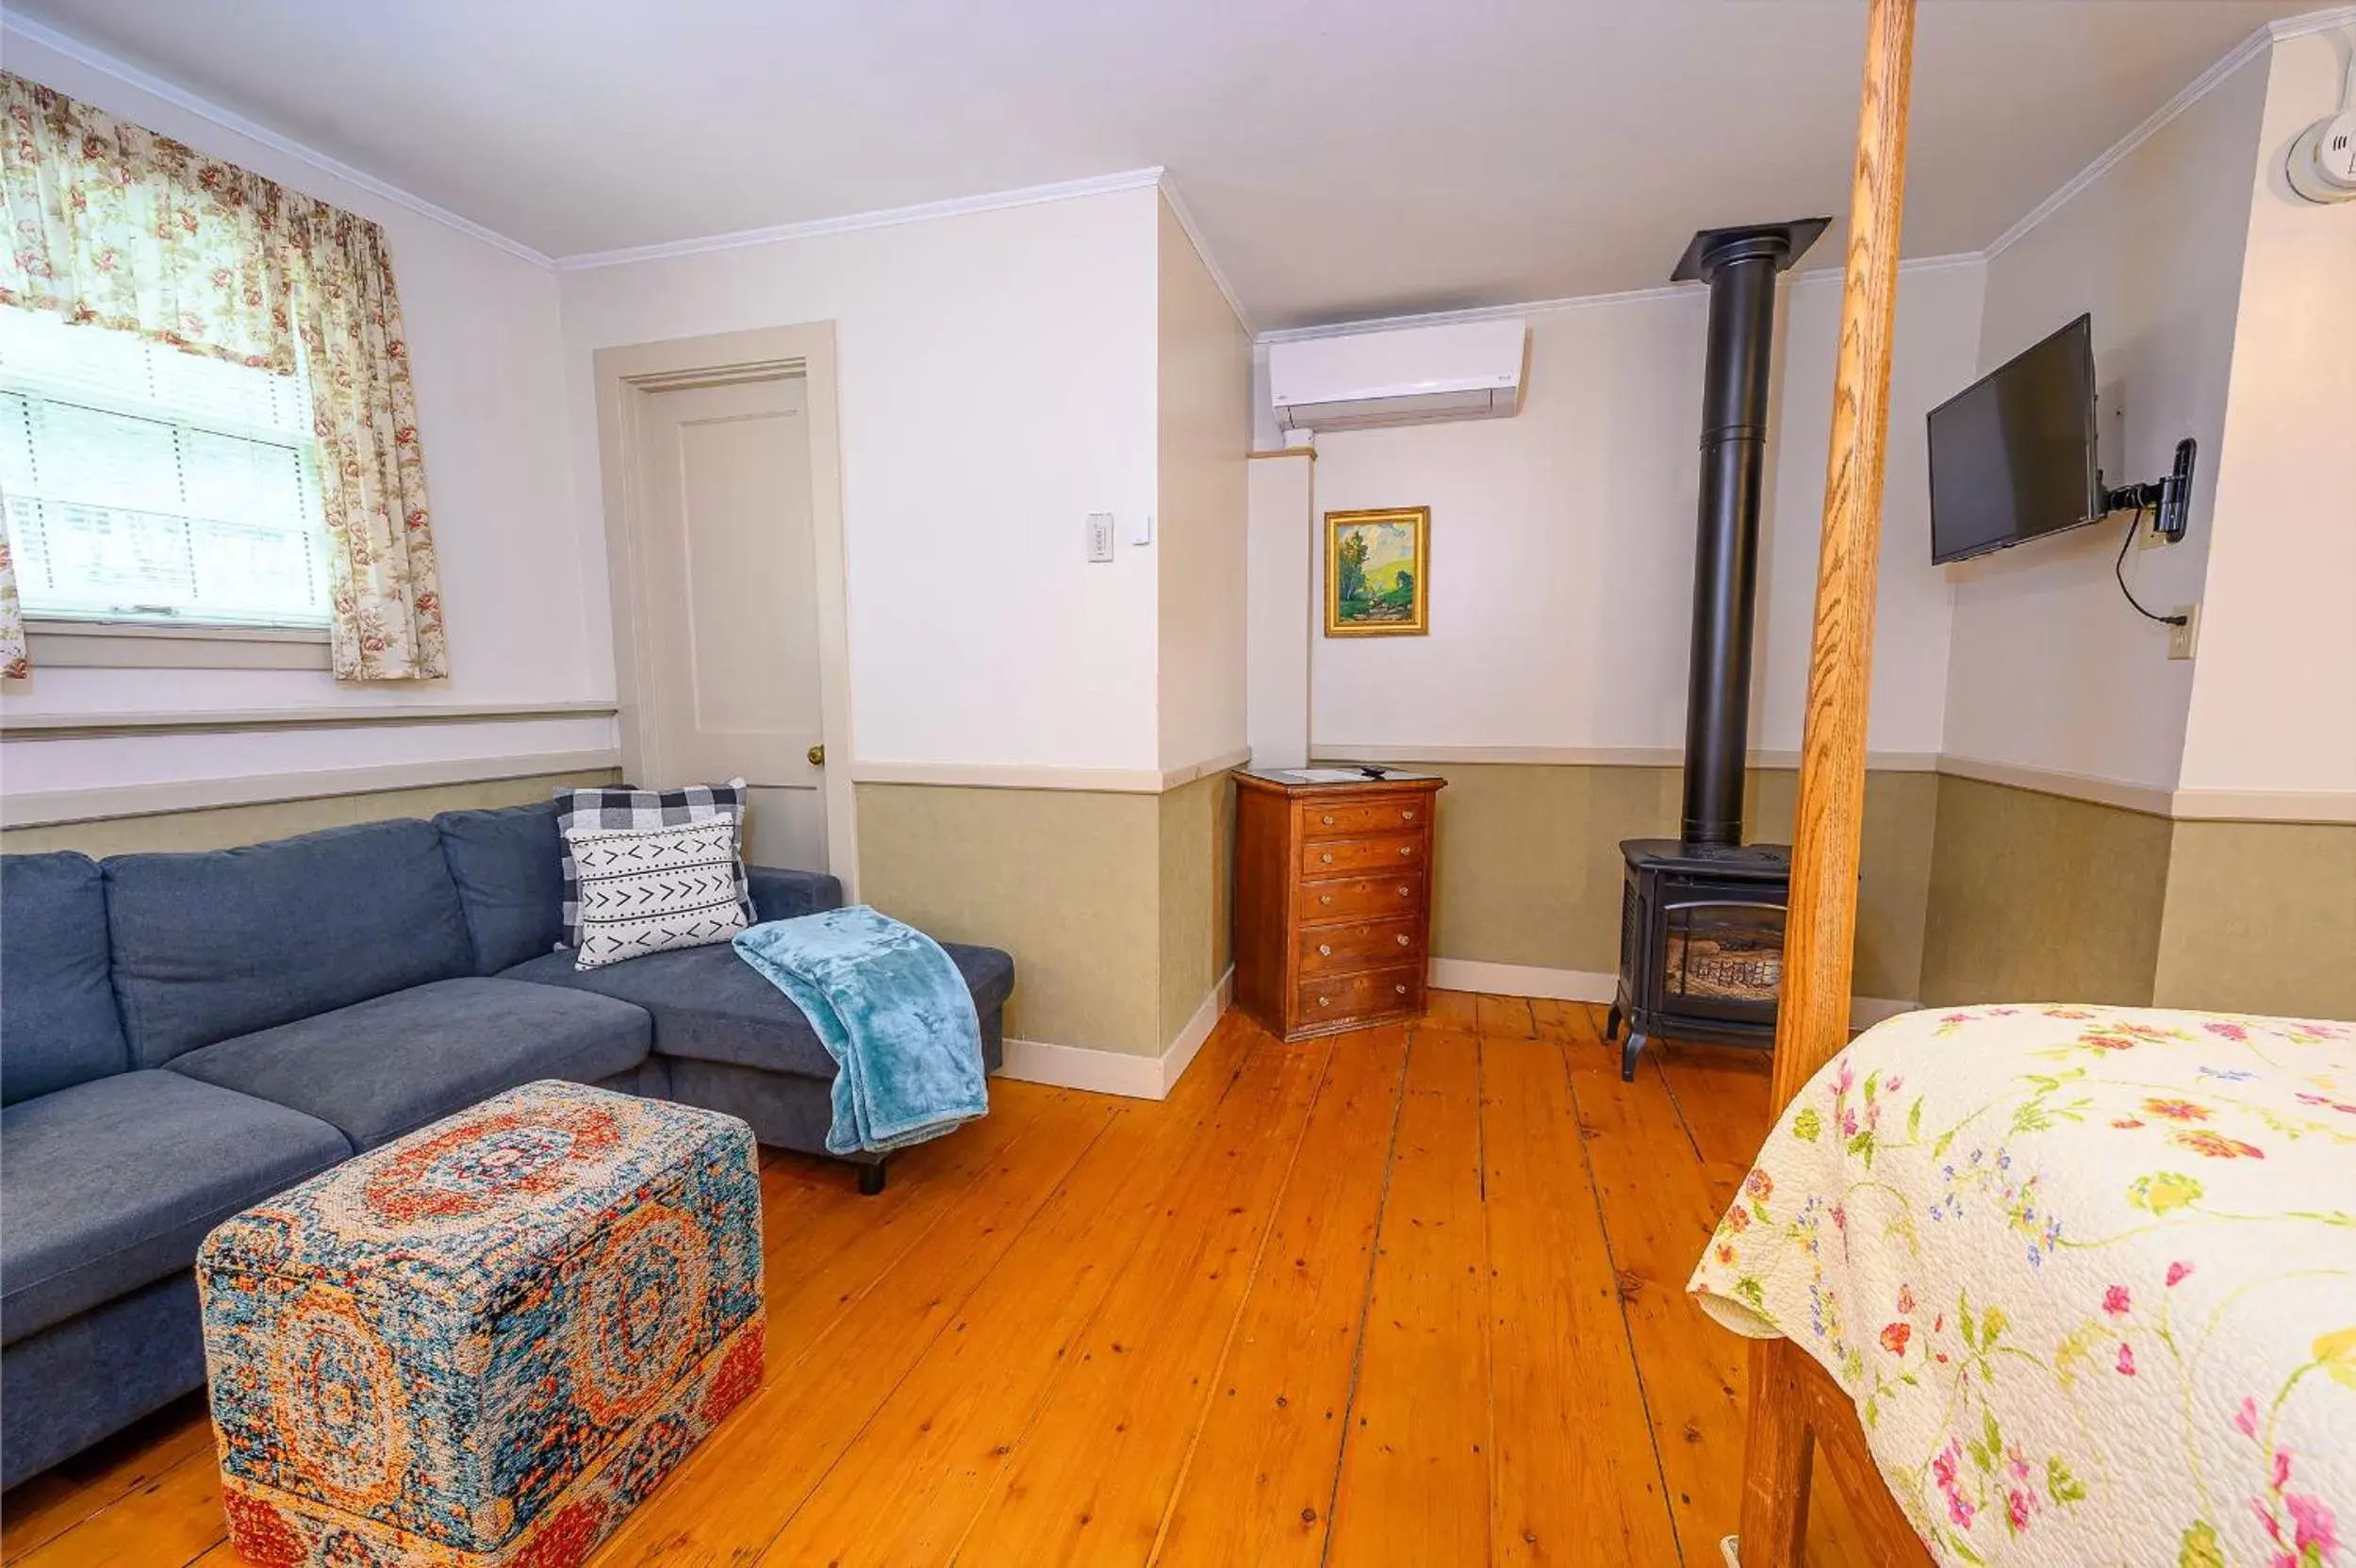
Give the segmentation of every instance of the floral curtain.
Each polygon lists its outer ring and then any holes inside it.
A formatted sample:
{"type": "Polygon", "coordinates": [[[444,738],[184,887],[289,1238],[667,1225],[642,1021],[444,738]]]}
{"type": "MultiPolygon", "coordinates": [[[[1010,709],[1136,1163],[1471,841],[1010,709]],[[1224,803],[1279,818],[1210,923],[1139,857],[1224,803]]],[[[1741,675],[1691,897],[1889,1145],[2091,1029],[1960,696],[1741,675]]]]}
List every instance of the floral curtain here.
{"type": "MultiPolygon", "coordinates": [[[[438,679],[449,672],[438,583],[405,338],[387,244],[377,224],[111,116],[15,74],[0,72],[0,200],[8,243],[0,257],[0,302],[143,336],[191,352],[308,377],[320,450],[320,478],[330,551],[333,667],[340,681],[438,679]]],[[[12,574],[5,573],[5,521],[0,520],[0,658],[15,618],[12,574]]]]}
{"type": "Polygon", "coordinates": [[[29,663],[8,536],[5,501],[0,499],[0,679],[25,679],[29,673],[29,663]]]}

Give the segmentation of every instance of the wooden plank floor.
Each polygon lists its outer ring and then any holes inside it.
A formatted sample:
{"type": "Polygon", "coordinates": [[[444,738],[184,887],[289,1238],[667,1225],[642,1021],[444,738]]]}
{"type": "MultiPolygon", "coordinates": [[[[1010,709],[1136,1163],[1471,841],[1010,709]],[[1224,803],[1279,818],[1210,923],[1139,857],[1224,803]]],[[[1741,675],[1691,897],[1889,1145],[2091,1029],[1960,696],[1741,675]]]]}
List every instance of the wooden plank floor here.
{"type": "MultiPolygon", "coordinates": [[[[987,1121],[896,1159],[887,1193],[863,1200],[840,1168],[780,1154],[764,1164],[770,1366],[766,1385],[652,1495],[592,1560],[601,1568],[666,1564],[1014,1565],[1715,1564],[1738,1506],[1743,1347],[1689,1306],[1682,1283],[1768,1122],[1763,1056],[1656,1045],[1626,1085],[1586,1005],[1440,993],[1428,1019],[1287,1048],[1231,1013],[1169,1099],[1155,1105],[1002,1081],[987,1121]]],[[[193,1398],[0,1499],[0,1559],[32,1568],[228,1568],[208,1426],[193,1398]]],[[[1809,1547],[1818,1568],[1864,1563],[1833,1488],[1822,1488],[1809,1547]]]]}

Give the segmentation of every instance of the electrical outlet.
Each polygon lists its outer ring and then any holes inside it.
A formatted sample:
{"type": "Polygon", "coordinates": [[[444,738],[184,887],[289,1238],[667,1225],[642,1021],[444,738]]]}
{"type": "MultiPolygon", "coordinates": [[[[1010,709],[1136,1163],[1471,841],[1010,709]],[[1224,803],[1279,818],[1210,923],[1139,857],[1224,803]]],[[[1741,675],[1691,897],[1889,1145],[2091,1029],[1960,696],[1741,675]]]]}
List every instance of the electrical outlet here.
{"type": "Polygon", "coordinates": [[[1115,558],[1115,519],[1113,513],[1098,512],[1088,515],[1086,537],[1086,560],[1091,563],[1110,563],[1115,558]]]}
{"type": "Polygon", "coordinates": [[[2171,614],[2183,618],[2183,623],[2168,626],[2167,657],[2171,660],[2192,660],[2195,656],[2199,620],[2199,607],[2195,604],[2181,604],[2174,607],[2171,614]]]}

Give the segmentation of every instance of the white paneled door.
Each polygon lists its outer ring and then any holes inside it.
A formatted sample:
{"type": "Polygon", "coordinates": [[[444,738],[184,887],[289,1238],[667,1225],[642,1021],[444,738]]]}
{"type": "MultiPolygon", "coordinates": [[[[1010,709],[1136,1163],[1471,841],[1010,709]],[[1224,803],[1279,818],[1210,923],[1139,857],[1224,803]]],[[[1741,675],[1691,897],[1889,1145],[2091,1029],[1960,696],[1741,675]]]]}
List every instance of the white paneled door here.
{"type": "Polygon", "coordinates": [[[807,382],[797,375],[637,391],[634,531],[638,652],[649,781],[663,785],[746,777],[751,788],[747,852],[753,864],[828,869],[819,626],[815,568],[807,382]]]}

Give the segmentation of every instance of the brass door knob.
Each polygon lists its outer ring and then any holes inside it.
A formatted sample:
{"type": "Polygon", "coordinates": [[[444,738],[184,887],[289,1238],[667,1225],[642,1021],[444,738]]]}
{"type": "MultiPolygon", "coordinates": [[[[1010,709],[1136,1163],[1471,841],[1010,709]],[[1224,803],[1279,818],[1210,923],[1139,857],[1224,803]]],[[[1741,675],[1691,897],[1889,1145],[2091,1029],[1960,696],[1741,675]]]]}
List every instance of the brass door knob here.
{"type": "Polygon", "coordinates": [[[813,767],[823,767],[826,759],[826,751],[823,744],[810,746],[806,753],[806,761],[813,767]]]}

